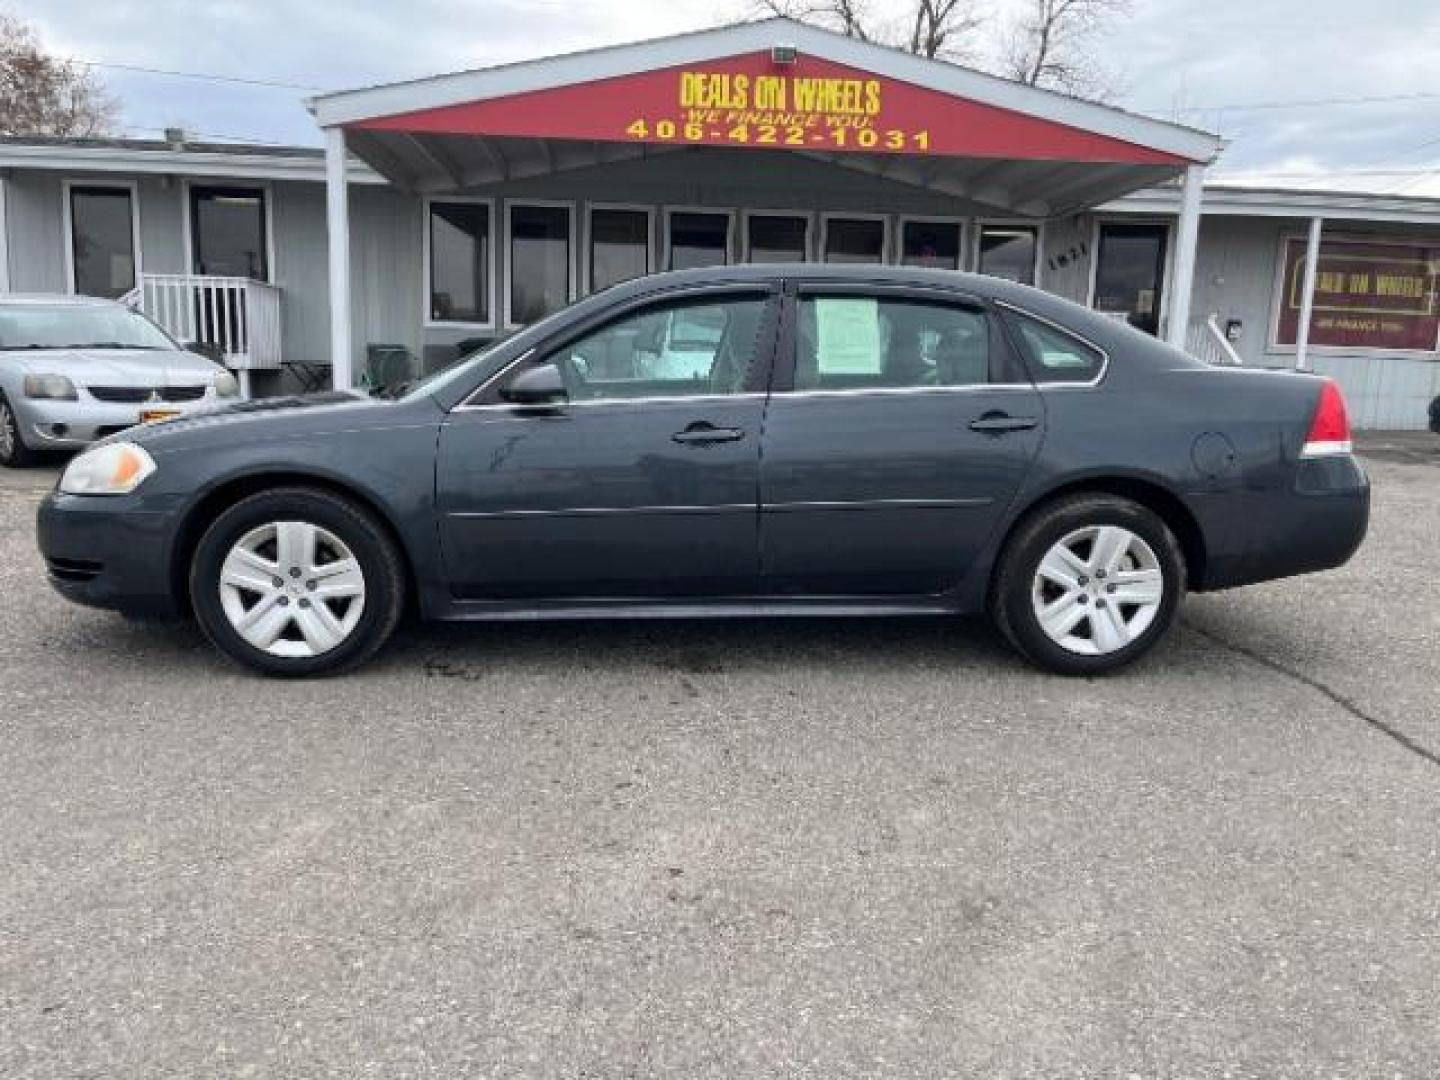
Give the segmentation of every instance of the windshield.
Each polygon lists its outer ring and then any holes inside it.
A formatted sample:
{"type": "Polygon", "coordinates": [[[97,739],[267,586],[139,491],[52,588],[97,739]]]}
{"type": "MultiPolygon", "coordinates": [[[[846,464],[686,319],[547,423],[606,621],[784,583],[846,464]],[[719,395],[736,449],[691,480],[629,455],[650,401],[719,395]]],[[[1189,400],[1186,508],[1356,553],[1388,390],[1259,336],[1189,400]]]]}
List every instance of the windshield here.
{"type": "Polygon", "coordinates": [[[143,316],[121,306],[97,305],[16,305],[0,306],[0,349],[110,348],[121,349],[174,350],[178,347],[165,333],[143,316]]]}

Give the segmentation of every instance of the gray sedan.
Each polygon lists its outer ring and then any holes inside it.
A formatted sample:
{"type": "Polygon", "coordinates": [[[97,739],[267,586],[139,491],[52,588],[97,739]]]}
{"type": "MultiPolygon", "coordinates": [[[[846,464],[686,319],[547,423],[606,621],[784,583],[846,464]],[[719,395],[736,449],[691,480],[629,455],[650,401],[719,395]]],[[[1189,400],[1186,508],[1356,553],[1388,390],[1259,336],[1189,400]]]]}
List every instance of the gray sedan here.
{"type": "Polygon", "coordinates": [[[133,613],[193,613],[212,640],[231,656],[268,674],[310,674],[359,664],[387,639],[406,607],[433,619],[988,613],[1015,648],[1049,670],[1085,676],[1112,670],[1146,653],[1172,623],[1185,592],[1220,589],[1341,565],[1360,545],[1368,523],[1368,481],[1353,457],[1343,398],[1333,382],[1311,375],[1210,367],[1121,324],[1038,291],[988,278],[904,267],[769,266],[713,268],[648,277],[600,292],[387,402],[344,393],[247,404],[195,419],[148,425],[77,456],[40,510],[38,537],[54,587],[75,601],[133,613]]]}
{"type": "Polygon", "coordinates": [[[113,301],[82,297],[50,296],[0,296],[0,466],[17,467],[28,464],[38,449],[77,448],[143,422],[192,414],[235,399],[239,391],[235,377],[221,366],[184,349],[147,318],[113,301]]]}

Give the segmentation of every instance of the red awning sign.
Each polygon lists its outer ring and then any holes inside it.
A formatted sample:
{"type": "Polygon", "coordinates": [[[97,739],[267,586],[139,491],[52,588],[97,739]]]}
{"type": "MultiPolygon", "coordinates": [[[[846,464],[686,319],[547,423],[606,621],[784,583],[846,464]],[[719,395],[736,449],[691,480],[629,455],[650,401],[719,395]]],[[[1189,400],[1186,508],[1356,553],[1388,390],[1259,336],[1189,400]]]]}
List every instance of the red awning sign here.
{"type": "Polygon", "coordinates": [[[1182,165],[1182,158],[1133,143],[874,74],[816,57],[802,57],[793,65],[775,65],[767,51],[360,121],[355,126],[362,129],[683,145],[983,157],[1016,159],[1182,165]]]}

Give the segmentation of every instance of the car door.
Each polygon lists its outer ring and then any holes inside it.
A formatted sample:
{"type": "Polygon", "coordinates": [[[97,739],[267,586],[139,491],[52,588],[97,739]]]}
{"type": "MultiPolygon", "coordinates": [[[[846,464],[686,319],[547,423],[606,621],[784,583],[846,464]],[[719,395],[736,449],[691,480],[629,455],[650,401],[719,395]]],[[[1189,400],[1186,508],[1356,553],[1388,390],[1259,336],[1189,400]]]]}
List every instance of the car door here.
{"type": "Polygon", "coordinates": [[[452,592],[461,600],[718,597],[751,594],[758,588],[757,490],[760,430],[778,319],[778,288],[752,285],[675,291],[604,314],[533,350],[451,413],[439,436],[436,479],[441,541],[452,592]],[[565,385],[564,399],[546,406],[514,404],[505,395],[518,378],[547,364],[554,365],[565,385]]]}
{"type": "Polygon", "coordinates": [[[996,316],[984,304],[947,290],[801,282],[788,297],[773,392],[767,412],[761,471],[761,541],[763,573],[770,593],[821,596],[912,596],[942,593],[959,582],[1006,511],[1038,450],[1044,431],[1044,403],[1012,350],[996,316]]]}

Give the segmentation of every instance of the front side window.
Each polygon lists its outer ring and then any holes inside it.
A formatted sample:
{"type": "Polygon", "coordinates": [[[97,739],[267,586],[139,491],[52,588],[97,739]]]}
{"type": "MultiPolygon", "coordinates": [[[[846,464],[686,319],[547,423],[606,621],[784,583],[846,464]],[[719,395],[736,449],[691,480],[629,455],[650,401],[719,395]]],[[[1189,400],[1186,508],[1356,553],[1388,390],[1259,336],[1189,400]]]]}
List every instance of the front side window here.
{"type": "Polygon", "coordinates": [[[1038,320],[1016,313],[1006,313],[1029,362],[1034,381],[1038,383],[1073,382],[1087,382],[1097,377],[1103,367],[1104,357],[1099,350],[1066,333],[1038,320]]]}
{"type": "Polygon", "coordinates": [[[858,264],[878,264],[884,261],[885,226],[883,221],[877,219],[833,218],[826,221],[824,262],[833,263],[858,264]]]}
{"type": "Polygon", "coordinates": [[[991,381],[989,317],[981,310],[954,303],[839,295],[802,298],[799,309],[795,382],[795,390],[899,389],[975,385],[991,381]]]}
{"type": "Polygon", "coordinates": [[[487,324],[491,322],[491,220],[489,204],[464,202],[452,203],[434,202],[428,208],[429,262],[430,281],[428,309],[430,321],[487,324]]]}
{"type": "Polygon", "coordinates": [[[743,392],[758,351],[759,333],[768,300],[762,295],[655,305],[625,316],[573,342],[547,358],[562,371],[569,397],[575,401],[731,394],[743,392]]]}
{"type": "Polygon", "coordinates": [[[136,254],[134,244],[132,193],[127,188],[87,187],[76,186],[70,189],[70,211],[74,290],[78,294],[114,299],[130,291],[136,284],[136,254]]]}
{"type": "Polygon", "coordinates": [[[590,289],[595,292],[650,272],[650,215],[643,210],[595,208],[590,211],[590,289]]]}
{"type": "Polygon", "coordinates": [[[808,219],[804,217],[765,214],[748,217],[746,224],[748,261],[758,263],[777,263],[804,262],[808,257],[808,219]]]}
{"type": "Polygon", "coordinates": [[[509,321],[517,326],[532,323],[562,308],[569,302],[571,278],[570,208],[563,206],[512,205],[510,209],[509,273],[510,277],[509,321]]]}
{"type": "Polygon", "coordinates": [[[901,239],[901,261],[903,265],[958,270],[960,266],[961,228],[959,222],[940,222],[908,221],[903,224],[901,239]]]}
{"type": "Polygon", "coordinates": [[[669,269],[679,270],[727,264],[728,260],[730,219],[728,214],[696,212],[672,212],[669,217],[669,269]]]}

